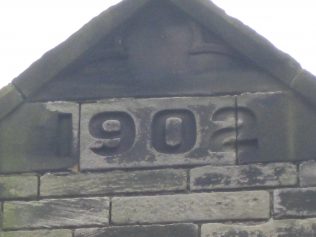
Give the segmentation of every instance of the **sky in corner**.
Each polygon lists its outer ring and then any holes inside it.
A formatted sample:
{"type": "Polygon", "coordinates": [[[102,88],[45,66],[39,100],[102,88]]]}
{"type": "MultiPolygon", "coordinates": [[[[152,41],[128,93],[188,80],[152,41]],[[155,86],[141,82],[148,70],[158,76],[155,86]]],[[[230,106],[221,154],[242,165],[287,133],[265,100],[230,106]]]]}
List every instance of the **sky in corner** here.
{"type": "MultiPolygon", "coordinates": [[[[7,84],[27,68],[47,51],[56,46],[67,38],[92,18],[111,6],[121,1],[119,0],[29,0],[3,0],[0,4],[0,27],[1,31],[0,40],[0,88],[7,84]]],[[[267,38],[280,49],[286,52],[300,62],[303,67],[316,75],[316,61],[314,58],[316,54],[316,0],[213,0],[213,2],[225,10],[230,15],[239,19],[267,38]]]]}

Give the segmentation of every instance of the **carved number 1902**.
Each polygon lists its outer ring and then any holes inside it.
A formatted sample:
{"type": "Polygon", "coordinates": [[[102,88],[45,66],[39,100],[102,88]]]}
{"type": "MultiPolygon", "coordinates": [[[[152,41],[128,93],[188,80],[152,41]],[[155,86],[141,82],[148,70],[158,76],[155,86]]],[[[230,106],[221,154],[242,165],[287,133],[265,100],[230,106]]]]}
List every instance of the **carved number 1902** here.
{"type": "MultiPolygon", "coordinates": [[[[151,145],[158,152],[166,154],[176,154],[188,152],[193,148],[196,142],[197,134],[197,128],[195,116],[191,111],[178,109],[180,110],[166,110],[156,113],[151,122],[151,145]]],[[[93,152],[99,155],[105,156],[121,154],[129,150],[134,145],[136,134],[136,127],[133,119],[127,112],[105,112],[96,115],[90,120],[89,127],[90,134],[95,138],[95,142],[89,147],[93,152]]],[[[225,151],[226,140],[222,139],[223,144],[218,144],[225,151]]],[[[234,116],[234,111],[231,113],[225,113],[229,118],[221,118],[224,119],[228,119],[234,116]]],[[[219,129],[224,132],[232,127],[224,127],[219,129]]],[[[215,143],[219,140],[211,136],[215,143]]],[[[217,130],[214,135],[218,134],[219,130],[217,130]]],[[[210,140],[210,147],[212,147],[211,142],[210,140]]],[[[233,143],[235,141],[229,141],[233,143]]]]}

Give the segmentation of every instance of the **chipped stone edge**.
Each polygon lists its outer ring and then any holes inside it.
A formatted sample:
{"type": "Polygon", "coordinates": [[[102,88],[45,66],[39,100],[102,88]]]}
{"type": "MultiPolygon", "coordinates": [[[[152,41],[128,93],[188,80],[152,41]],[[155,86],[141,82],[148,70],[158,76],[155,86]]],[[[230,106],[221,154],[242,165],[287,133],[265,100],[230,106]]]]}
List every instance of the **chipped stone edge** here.
{"type": "Polygon", "coordinates": [[[274,77],[281,81],[289,87],[303,96],[304,98],[315,106],[316,104],[316,76],[303,69],[297,61],[289,55],[275,47],[270,41],[237,19],[228,15],[224,11],[209,0],[168,0],[201,23],[207,28],[214,31],[218,35],[239,53],[255,63],[260,68],[264,70],[274,77]],[[236,37],[242,40],[236,41],[236,37]]]}
{"type": "Polygon", "coordinates": [[[289,85],[301,67],[299,63],[289,55],[276,48],[270,41],[259,34],[236,18],[227,15],[224,11],[209,0],[169,0],[175,5],[197,20],[207,28],[213,31],[218,35],[239,53],[252,61],[275,77],[281,80],[288,85],[289,85]]]}
{"type": "Polygon", "coordinates": [[[23,96],[11,82],[10,84],[6,86],[0,90],[0,120],[1,120],[9,114],[16,108],[24,102],[24,100],[23,96]]]}
{"type": "Polygon", "coordinates": [[[301,70],[300,70],[292,81],[290,85],[291,88],[293,89],[305,98],[314,105],[316,105],[316,76],[315,76],[309,72],[303,69],[301,70]]]}
{"type": "MultiPolygon", "coordinates": [[[[247,58],[254,62],[260,67],[278,79],[282,81],[288,86],[299,93],[314,105],[316,105],[316,87],[316,77],[310,73],[302,69],[297,61],[287,54],[277,49],[272,43],[238,20],[229,16],[220,8],[208,0],[168,0],[173,4],[197,20],[209,29],[214,31],[232,47],[247,58]],[[241,39],[237,42],[234,37],[241,39]]],[[[13,80],[12,84],[16,87],[14,93],[17,101],[4,110],[4,102],[0,103],[0,119],[7,115],[23,102],[23,96],[29,97],[37,91],[45,84],[51,80],[62,70],[79,57],[85,53],[88,48],[97,43],[99,39],[111,33],[112,31],[131,17],[140,9],[150,2],[150,0],[125,0],[105,11],[93,19],[70,37],[64,42],[52,50],[48,51],[42,58],[35,62],[25,71],[13,80]]],[[[2,100],[4,92],[5,88],[0,91],[0,101],[2,100]]]]}
{"type": "Polygon", "coordinates": [[[59,73],[68,66],[75,60],[82,55],[92,46],[98,43],[100,39],[106,36],[119,26],[125,22],[131,17],[150,0],[135,0],[131,1],[124,1],[103,12],[98,16],[94,18],[65,41],[53,49],[44,54],[40,59],[35,62],[26,70],[12,81],[26,98],[33,94],[45,84],[55,77],[59,73]]]}

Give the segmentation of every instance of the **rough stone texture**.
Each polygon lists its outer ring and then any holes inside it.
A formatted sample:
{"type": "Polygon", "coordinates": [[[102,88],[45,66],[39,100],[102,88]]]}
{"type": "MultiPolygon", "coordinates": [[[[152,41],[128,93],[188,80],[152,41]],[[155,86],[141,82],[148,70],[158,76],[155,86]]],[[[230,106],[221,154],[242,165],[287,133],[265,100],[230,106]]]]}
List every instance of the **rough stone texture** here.
{"type": "MultiPolygon", "coordinates": [[[[200,228],[202,224],[202,237],[296,237],[315,237],[316,219],[278,221],[273,219],[316,217],[316,188],[287,188],[297,183],[297,167],[290,164],[274,164],[278,162],[294,163],[316,159],[316,109],[310,105],[316,105],[316,79],[289,56],[276,49],[272,44],[238,21],[228,16],[208,0],[128,0],[100,15],[63,43],[45,55],[0,92],[0,173],[13,176],[0,176],[0,237],[17,236],[108,237],[181,237],[201,237],[200,228]],[[37,192],[37,184],[26,176],[16,177],[24,172],[53,173],[41,177],[41,197],[31,202],[37,192]],[[234,192],[210,192],[218,189],[239,189],[234,192]],[[78,103],[43,103],[47,101],[68,101],[78,103]],[[233,166],[231,165],[256,163],[261,165],[233,166]],[[191,169],[191,181],[187,172],[179,169],[191,169]],[[79,172],[81,167],[84,173],[74,174],[68,171],[79,172]],[[226,224],[204,224],[210,222],[221,222],[226,224]],[[265,191],[245,191],[251,188],[265,191]],[[61,198],[46,200],[42,197],[61,198]],[[87,173],[90,169],[100,173],[87,173]],[[81,133],[81,144],[77,143],[81,133]],[[195,168],[202,165],[209,165],[202,168],[195,168]],[[200,193],[205,190],[212,190],[207,193],[200,193]],[[112,198],[100,198],[106,195],[112,198]],[[79,144],[81,156],[79,161],[79,144]]],[[[300,165],[301,186],[315,186],[314,161],[300,165]]]]}
{"type": "MultiPolygon", "coordinates": [[[[151,1],[148,5],[117,30],[102,40],[96,45],[91,45],[89,52],[75,62],[34,95],[36,100],[84,100],[105,98],[138,97],[187,96],[225,94],[239,94],[243,92],[268,91],[277,91],[286,89],[280,82],[261,69],[252,64],[226,44],[225,39],[220,38],[209,29],[199,24],[167,1],[151,1]]],[[[100,31],[104,31],[103,27],[100,31]]]]}
{"type": "Polygon", "coordinates": [[[58,102],[54,103],[27,103],[22,106],[3,120],[0,124],[0,173],[10,173],[40,171],[71,168],[78,163],[77,157],[78,147],[79,113],[79,106],[74,103],[69,103],[58,102]]]}
{"type": "Polygon", "coordinates": [[[0,237],[72,237],[72,231],[70,230],[39,230],[35,231],[16,231],[4,232],[0,232],[0,237]]]}
{"type": "Polygon", "coordinates": [[[295,185],[297,182],[297,175],[296,166],[292,164],[285,164],[280,164],[256,165],[237,166],[233,166],[217,167],[207,166],[199,168],[192,169],[190,172],[190,190],[201,190],[224,189],[236,188],[255,187],[267,187],[284,186],[295,185]]]}
{"type": "Polygon", "coordinates": [[[301,189],[288,189],[278,190],[274,191],[274,214],[276,218],[299,217],[316,217],[316,188],[303,188],[301,189]]]}
{"type": "Polygon", "coordinates": [[[300,181],[300,185],[303,186],[307,187],[316,186],[316,161],[307,161],[309,162],[305,162],[300,165],[299,173],[300,181]]]}
{"type": "Polygon", "coordinates": [[[269,193],[264,191],[248,192],[215,193],[209,194],[205,193],[197,194],[175,195],[171,195],[139,197],[119,197],[113,198],[112,207],[112,219],[113,223],[118,224],[147,223],[189,222],[192,221],[230,220],[240,220],[263,219],[269,218],[270,207],[269,200],[269,193]]]}
{"type": "Polygon", "coordinates": [[[91,173],[86,174],[68,175],[58,175],[48,174],[41,177],[41,183],[40,196],[58,196],[89,195],[97,195],[109,193],[119,193],[142,192],[173,191],[182,190],[186,190],[187,183],[187,175],[185,170],[175,170],[167,169],[165,170],[135,171],[136,172],[120,172],[122,171],[95,174],[91,173]]]}
{"type": "Polygon", "coordinates": [[[235,126],[235,98],[228,96],[212,98],[205,97],[199,98],[172,98],[144,99],[114,99],[92,104],[83,104],[81,112],[81,161],[81,169],[98,169],[111,168],[168,166],[181,165],[214,164],[235,164],[235,141],[236,137],[235,126]],[[165,125],[165,119],[170,118],[179,118],[183,120],[181,145],[173,147],[166,144],[164,135],[165,125]],[[120,133],[111,133],[104,131],[103,123],[113,119],[121,121],[122,129],[120,133]]]}
{"type": "Polygon", "coordinates": [[[21,95],[12,84],[9,84],[9,85],[5,87],[0,90],[0,120],[2,119],[11,112],[20,104],[23,102],[23,98],[21,95]]]}
{"type": "Polygon", "coordinates": [[[198,237],[198,226],[193,224],[175,224],[173,225],[163,225],[141,226],[117,227],[106,228],[94,229],[81,229],[75,231],[75,237],[105,237],[103,236],[110,237],[198,237]]]}
{"type": "Polygon", "coordinates": [[[301,68],[298,62],[287,54],[279,50],[266,39],[258,34],[253,30],[238,20],[229,16],[221,9],[214,4],[207,0],[198,0],[194,1],[188,0],[171,0],[175,5],[184,11],[206,27],[211,30],[223,39],[233,48],[267,71],[272,75],[289,85],[297,73],[301,68]]]}
{"type": "Polygon", "coordinates": [[[145,4],[149,0],[137,0],[133,1],[127,1],[100,14],[98,18],[94,18],[87,24],[82,27],[81,30],[75,33],[64,42],[52,50],[43,55],[41,59],[32,64],[30,67],[14,80],[14,83],[22,92],[27,97],[33,94],[45,84],[54,78],[62,70],[82,55],[103,38],[105,37],[116,28],[126,21],[145,4]]]}
{"type": "Polygon", "coordinates": [[[109,198],[78,198],[76,199],[56,199],[26,202],[5,202],[4,206],[3,229],[36,228],[66,227],[74,226],[103,225],[108,225],[109,219],[109,198]]]}
{"type": "Polygon", "coordinates": [[[291,159],[300,160],[307,160],[305,161],[316,159],[316,148],[315,144],[316,136],[316,126],[314,126],[316,119],[316,110],[312,103],[310,103],[306,100],[296,93],[291,95],[293,96],[289,98],[290,102],[291,112],[289,115],[288,119],[290,135],[292,139],[291,144],[292,152],[291,159]]]}
{"type": "Polygon", "coordinates": [[[202,225],[201,234],[202,237],[316,237],[316,219],[307,219],[305,220],[293,220],[271,221],[263,224],[255,225],[251,225],[241,224],[237,225],[221,224],[206,224],[202,225]]]}
{"type": "Polygon", "coordinates": [[[290,86],[306,98],[308,99],[308,101],[315,105],[316,101],[315,91],[316,89],[315,76],[313,75],[309,72],[305,70],[300,70],[302,71],[298,72],[296,76],[292,82],[290,86]]]}
{"type": "Polygon", "coordinates": [[[38,184],[38,180],[37,176],[31,175],[22,175],[18,176],[16,175],[14,176],[0,176],[0,199],[9,199],[28,198],[32,198],[37,197],[38,184]]]}
{"type": "Polygon", "coordinates": [[[291,150],[289,139],[291,137],[290,132],[291,127],[288,126],[289,103],[287,94],[279,93],[263,93],[247,94],[237,97],[238,113],[237,133],[238,151],[238,161],[243,164],[248,163],[276,161],[293,160],[291,150]]]}

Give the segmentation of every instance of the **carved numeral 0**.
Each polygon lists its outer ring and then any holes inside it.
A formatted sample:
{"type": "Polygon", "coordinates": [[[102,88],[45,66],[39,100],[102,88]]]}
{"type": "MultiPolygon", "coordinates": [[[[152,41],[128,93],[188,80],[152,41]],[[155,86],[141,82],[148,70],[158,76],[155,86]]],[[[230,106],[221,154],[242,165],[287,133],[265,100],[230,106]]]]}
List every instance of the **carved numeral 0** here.
{"type": "Polygon", "coordinates": [[[192,149],[195,143],[196,139],[196,125],[195,118],[192,112],[185,110],[168,110],[166,111],[162,111],[156,114],[154,117],[152,125],[152,136],[151,138],[153,147],[159,152],[164,153],[171,154],[184,153],[192,149]]]}

